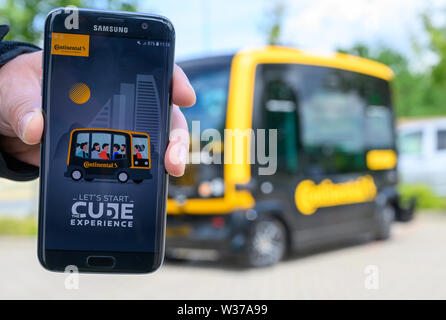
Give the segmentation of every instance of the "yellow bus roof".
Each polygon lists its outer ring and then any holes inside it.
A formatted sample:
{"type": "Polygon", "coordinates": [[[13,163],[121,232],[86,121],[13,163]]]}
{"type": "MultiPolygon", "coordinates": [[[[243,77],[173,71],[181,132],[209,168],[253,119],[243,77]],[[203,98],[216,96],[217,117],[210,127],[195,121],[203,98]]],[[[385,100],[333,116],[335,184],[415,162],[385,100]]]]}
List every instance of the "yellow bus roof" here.
{"type": "Polygon", "coordinates": [[[315,54],[290,47],[276,46],[268,46],[264,47],[243,49],[236,54],[240,58],[252,59],[261,63],[294,63],[310,65],[330,67],[351,71],[368,75],[389,81],[393,79],[394,75],[393,71],[386,65],[375,61],[360,57],[341,53],[335,53],[327,55],[315,54]]]}
{"type": "Polygon", "coordinates": [[[149,137],[149,135],[147,133],[141,132],[132,131],[115,129],[97,128],[80,128],[76,129],[73,129],[72,132],[73,133],[77,131],[104,131],[124,133],[135,135],[144,135],[149,137]]]}

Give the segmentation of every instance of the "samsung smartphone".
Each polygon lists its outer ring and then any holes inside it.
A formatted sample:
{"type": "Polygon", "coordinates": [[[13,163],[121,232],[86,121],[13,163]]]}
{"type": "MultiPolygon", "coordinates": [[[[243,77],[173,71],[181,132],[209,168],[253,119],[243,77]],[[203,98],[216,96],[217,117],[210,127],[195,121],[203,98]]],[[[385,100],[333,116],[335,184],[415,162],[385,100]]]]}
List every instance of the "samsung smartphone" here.
{"type": "Polygon", "coordinates": [[[154,271],[162,264],[164,249],[167,176],[164,165],[164,156],[167,145],[170,119],[174,49],[174,28],[167,18],[152,15],[81,9],[62,9],[53,10],[46,19],[45,28],[42,94],[45,125],[41,154],[38,254],[40,262],[46,269],[55,271],[76,270],[83,272],[103,272],[142,273],[154,271]]]}

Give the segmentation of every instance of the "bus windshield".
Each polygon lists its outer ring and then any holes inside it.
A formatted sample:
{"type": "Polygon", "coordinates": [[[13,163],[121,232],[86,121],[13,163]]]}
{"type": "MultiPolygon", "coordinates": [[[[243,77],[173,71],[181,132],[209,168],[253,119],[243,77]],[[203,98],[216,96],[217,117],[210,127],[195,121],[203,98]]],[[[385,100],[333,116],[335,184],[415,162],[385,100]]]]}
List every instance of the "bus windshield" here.
{"type": "Polygon", "coordinates": [[[133,136],[133,153],[135,158],[138,159],[147,159],[149,158],[148,151],[149,150],[148,145],[148,141],[147,137],[141,136],[133,136]]]}
{"type": "MultiPolygon", "coordinates": [[[[223,63],[212,64],[212,66],[200,65],[199,67],[183,65],[181,66],[187,75],[195,91],[197,100],[195,105],[191,108],[183,108],[182,111],[185,116],[192,139],[200,140],[199,136],[205,129],[215,129],[219,131],[223,139],[226,117],[227,97],[229,84],[230,66],[230,60],[223,63]],[[198,121],[200,127],[198,132],[192,132],[192,121],[198,121]]],[[[180,178],[170,178],[170,184],[169,193],[174,195],[176,186],[181,187],[183,193],[190,197],[198,196],[196,186],[202,181],[211,181],[214,179],[221,179],[223,172],[223,167],[220,165],[206,165],[188,164],[184,176],[180,178]]],[[[210,141],[201,141],[202,146],[208,144],[210,141]]]]}
{"type": "Polygon", "coordinates": [[[220,67],[191,69],[185,68],[184,69],[196,93],[196,104],[191,108],[183,108],[182,111],[186,118],[189,128],[189,132],[192,128],[192,121],[199,121],[201,131],[211,128],[216,129],[223,133],[225,125],[226,109],[229,80],[229,74],[230,70],[229,66],[222,66],[220,67]]]}

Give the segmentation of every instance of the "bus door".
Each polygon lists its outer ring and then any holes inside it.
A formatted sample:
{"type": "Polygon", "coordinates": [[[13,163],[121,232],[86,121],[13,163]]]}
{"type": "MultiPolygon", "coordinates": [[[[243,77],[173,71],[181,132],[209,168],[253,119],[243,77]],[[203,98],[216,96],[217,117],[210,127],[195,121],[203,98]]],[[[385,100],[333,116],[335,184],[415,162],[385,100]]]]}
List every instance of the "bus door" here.
{"type": "MultiPolygon", "coordinates": [[[[280,201],[285,208],[284,213],[293,224],[294,239],[299,244],[329,237],[345,235],[346,231],[356,229],[348,227],[373,217],[373,204],[364,202],[341,205],[342,201],[349,202],[347,193],[351,192],[362,183],[372,189],[373,182],[361,180],[364,175],[365,165],[361,129],[362,131],[363,104],[360,98],[331,73],[329,68],[288,64],[265,64],[257,66],[256,73],[253,122],[257,128],[277,129],[277,172],[270,176],[255,176],[261,186],[261,191],[256,200],[280,201]]],[[[253,166],[253,176],[258,172],[253,166]]]]}

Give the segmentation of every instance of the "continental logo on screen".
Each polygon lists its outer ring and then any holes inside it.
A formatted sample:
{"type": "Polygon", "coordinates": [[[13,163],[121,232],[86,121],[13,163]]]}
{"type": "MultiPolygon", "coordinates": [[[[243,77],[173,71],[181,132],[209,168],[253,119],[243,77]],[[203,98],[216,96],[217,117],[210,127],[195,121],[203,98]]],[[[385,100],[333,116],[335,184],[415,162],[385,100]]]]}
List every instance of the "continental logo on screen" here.
{"type": "Polygon", "coordinates": [[[51,53],[57,55],[65,55],[72,56],[89,57],[89,35],[72,34],[58,33],[52,33],[52,44],[51,53]]]}
{"type": "Polygon", "coordinates": [[[319,208],[351,204],[371,201],[375,199],[377,192],[376,186],[373,179],[369,174],[358,178],[354,180],[337,184],[328,179],[323,180],[320,184],[317,184],[313,181],[309,180],[305,180],[299,183],[295,192],[295,202],[298,210],[305,215],[311,215],[319,208]]]}
{"type": "Polygon", "coordinates": [[[117,164],[115,163],[106,163],[90,162],[86,161],[83,163],[83,167],[86,168],[117,168],[117,164]]]}

